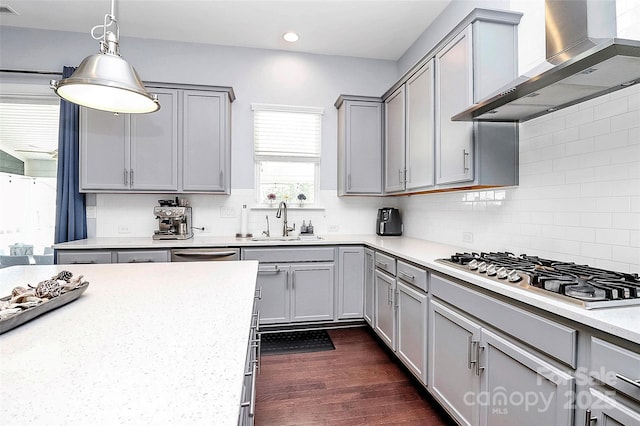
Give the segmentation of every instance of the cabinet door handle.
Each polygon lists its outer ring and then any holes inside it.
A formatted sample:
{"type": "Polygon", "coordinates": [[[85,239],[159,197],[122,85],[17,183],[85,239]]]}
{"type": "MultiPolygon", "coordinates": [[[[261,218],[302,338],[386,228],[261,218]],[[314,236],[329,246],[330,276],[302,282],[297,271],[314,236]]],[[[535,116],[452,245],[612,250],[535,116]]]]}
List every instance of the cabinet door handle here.
{"type": "Polygon", "coordinates": [[[484,350],[485,348],[486,347],[480,345],[477,341],[476,348],[476,375],[479,376],[485,368],[480,366],[480,352],[484,350]]]}
{"type": "Polygon", "coordinates": [[[478,342],[473,340],[472,336],[468,336],[468,369],[472,370],[472,365],[476,364],[478,359],[474,360],[472,358],[472,354],[476,354],[478,353],[474,350],[478,342]]]}
{"type": "Polygon", "coordinates": [[[615,377],[629,384],[638,388],[640,388],[640,380],[634,380],[625,376],[617,373],[615,377]]]}
{"type": "Polygon", "coordinates": [[[219,176],[219,186],[222,187],[223,187],[223,171],[220,171],[219,176]]]}
{"type": "Polygon", "coordinates": [[[463,164],[464,170],[465,172],[469,171],[468,161],[469,157],[469,151],[468,153],[466,149],[463,149],[463,164]]]}
{"type": "Polygon", "coordinates": [[[276,273],[280,272],[278,265],[270,265],[268,266],[260,266],[258,270],[259,273],[276,273]]]}
{"type": "Polygon", "coordinates": [[[350,191],[351,187],[351,174],[348,174],[347,179],[347,187],[350,191]]]}
{"type": "Polygon", "coordinates": [[[399,275],[400,275],[406,279],[411,281],[415,281],[415,276],[411,275],[408,274],[402,271],[399,271],[399,275]]]}
{"type": "Polygon", "coordinates": [[[153,260],[149,258],[145,259],[132,259],[127,262],[129,263],[153,263],[153,260]]]}
{"type": "Polygon", "coordinates": [[[128,186],[128,174],[129,174],[127,169],[125,167],[124,172],[124,186],[128,186]]]}
{"type": "Polygon", "coordinates": [[[132,168],[130,171],[130,179],[131,185],[133,188],[134,182],[134,171],[132,168]]]}
{"type": "Polygon", "coordinates": [[[597,422],[597,418],[591,416],[592,412],[589,408],[585,412],[585,419],[584,426],[591,426],[592,422],[597,422]]]}
{"type": "Polygon", "coordinates": [[[255,293],[255,297],[257,300],[261,300],[262,298],[262,287],[260,287],[256,289],[255,293]]]}

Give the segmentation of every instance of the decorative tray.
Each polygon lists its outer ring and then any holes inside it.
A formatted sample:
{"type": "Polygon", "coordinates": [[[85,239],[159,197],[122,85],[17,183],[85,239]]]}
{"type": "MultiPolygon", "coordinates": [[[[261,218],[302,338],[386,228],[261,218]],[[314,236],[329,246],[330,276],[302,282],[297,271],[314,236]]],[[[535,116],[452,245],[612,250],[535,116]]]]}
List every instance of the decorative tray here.
{"type": "MultiPolygon", "coordinates": [[[[78,278],[70,283],[68,280],[60,286],[57,291],[52,294],[46,294],[41,298],[39,302],[25,303],[21,303],[20,309],[16,312],[12,314],[8,311],[15,308],[8,307],[13,299],[15,300],[16,295],[12,295],[0,298],[0,314],[4,313],[0,318],[0,334],[4,333],[29,321],[41,315],[71,302],[78,298],[85,292],[89,285],[88,281],[82,281],[82,275],[78,278]],[[5,307],[7,311],[2,311],[5,307]]],[[[47,280],[38,284],[37,288],[29,286],[33,291],[23,288],[19,288],[32,292],[38,292],[41,296],[44,291],[39,291],[43,283],[48,283],[51,288],[51,283],[57,281],[47,280]]]]}

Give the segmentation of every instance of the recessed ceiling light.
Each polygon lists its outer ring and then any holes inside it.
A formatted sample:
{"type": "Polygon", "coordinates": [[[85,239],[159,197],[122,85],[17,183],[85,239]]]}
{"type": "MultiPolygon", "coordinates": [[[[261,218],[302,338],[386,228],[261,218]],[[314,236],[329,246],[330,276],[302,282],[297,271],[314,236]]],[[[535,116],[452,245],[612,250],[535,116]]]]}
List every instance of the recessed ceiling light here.
{"type": "Polygon", "coordinates": [[[288,32],[283,35],[283,39],[288,42],[292,42],[291,43],[298,41],[299,37],[298,34],[297,34],[293,32],[288,32]]]}

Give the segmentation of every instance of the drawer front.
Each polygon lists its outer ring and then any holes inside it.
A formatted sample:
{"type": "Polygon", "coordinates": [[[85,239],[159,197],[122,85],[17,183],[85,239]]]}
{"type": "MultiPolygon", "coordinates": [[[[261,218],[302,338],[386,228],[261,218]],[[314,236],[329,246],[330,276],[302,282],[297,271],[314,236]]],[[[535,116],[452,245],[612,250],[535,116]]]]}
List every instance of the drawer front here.
{"type": "Polygon", "coordinates": [[[375,256],[375,265],[377,269],[383,270],[394,276],[396,275],[396,260],[392,257],[376,251],[375,256]]]}
{"type": "Polygon", "coordinates": [[[433,296],[437,297],[489,324],[496,329],[508,334],[528,344],[542,352],[572,367],[576,367],[577,334],[576,330],[526,311],[485,294],[473,290],[435,274],[431,274],[430,283],[430,290],[433,296]]]}
{"type": "Polygon", "coordinates": [[[169,250],[149,250],[145,251],[121,251],[117,252],[117,263],[143,263],[164,262],[168,262],[170,258],[170,254],[169,250]]]}
{"type": "Polygon", "coordinates": [[[107,264],[112,263],[112,255],[110,251],[67,251],[59,250],[57,254],[57,264],[107,264]]]}
{"type": "Polygon", "coordinates": [[[399,260],[397,262],[397,277],[404,282],[412,285],[420,289],[425,292],[428,292],[428,284],[427,271],[399,260]]]}
{"type": "Polygon", "coordinates": [[[590,375],[600,381],[640,401],[640,352],[640,348],[636,348],[635,352],[592,336],[591,340],[590,375]]]}
{"type": "Polygon", "coordinates": [[[293,248],[264,248],[254,249],[252,248],[242,249],[242,260],[256,260],[263,263],[274,262],[323,262],[334,261],[335,251],[333,247],[297,247],[293,248]]]}

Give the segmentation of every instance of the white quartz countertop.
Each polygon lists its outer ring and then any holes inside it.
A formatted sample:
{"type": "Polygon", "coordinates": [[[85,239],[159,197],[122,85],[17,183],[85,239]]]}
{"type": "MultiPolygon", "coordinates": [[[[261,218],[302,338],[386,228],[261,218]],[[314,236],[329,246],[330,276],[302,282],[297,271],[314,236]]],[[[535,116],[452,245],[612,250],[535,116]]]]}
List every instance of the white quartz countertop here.
{"type": "Polygon", "coordinates": [[[555,298],[538,294],[508,283],[499,282],[437,262],[437,259],[446,258],[456,252],[470,251],[469,249],[407,237],[381,237],[374,234],[354,235],[326,234],[320,239],[295,241],[254,241],[232,237],[195,237],[189,240],[154,241],[151,237],[143,238],[97,238],[74,241],[56,245],[55,249],[123,249],[146,248],[224,247],[298,246],[303,245],[341,245],[362,244],[377,250],[381,250],[414,263],[465,281],[477,286],[510,298],[616,336],[640,344],[640,306],[603,308],[590,310],[555,298]]]}
{"type": "Polygon", "coordinates": [[[0,296],[9,295],[13,286],[37,283],[66,269],[90,282],[86,292],[76,300],[5,333],[0,336],[0,423],[8,425],[171,424],[208,425],[237,425],[258,263],[253,261],[135,264],[26,266],[15,266],[0,270],[0,296]]]}

